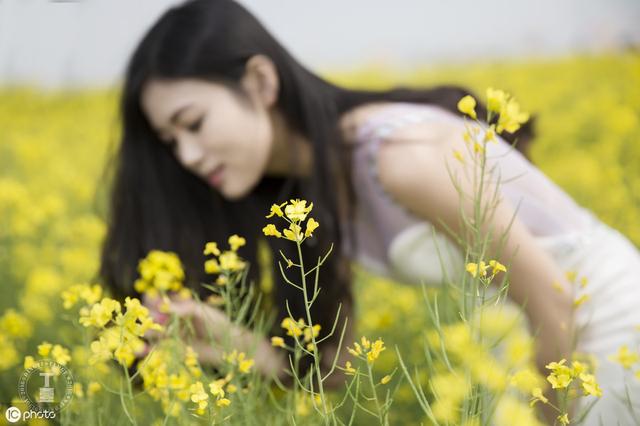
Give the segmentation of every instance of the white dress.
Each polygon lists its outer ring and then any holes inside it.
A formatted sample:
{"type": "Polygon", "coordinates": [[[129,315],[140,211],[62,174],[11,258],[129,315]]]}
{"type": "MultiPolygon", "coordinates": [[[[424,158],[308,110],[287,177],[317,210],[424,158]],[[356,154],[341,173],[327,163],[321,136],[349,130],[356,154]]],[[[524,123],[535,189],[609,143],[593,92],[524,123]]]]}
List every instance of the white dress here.
{"type": "MultiPolygon", "coordinates": [[[[487,159],[489,167],[495,164],[501,177],[501,193],[514,207],[519,205],[516,215],[564,271],[574,271],[588,279],[588,285],[576,295],[587,292],[591,297],[576,310],[576,326],[584,328],[576,350],[596,356],[598,364],[596,375],[604,393],[586,419],[585,425],[595,425],[636,424],[617,395],[625,395],[625,385],[630,386],[631,400],[637,402],[636,413],[640,419],[640,380],[607,358],[625,344],[636,351],[640,332],[640,252],[624,235],[599,220],[588,210],[580,206],[508,143],[498,137],[498,144],[487,143],[487,159]]],[[[358,196],[354,226],[358,251],[352,255],[360,263],[378,273],[407,282],[438,285],[448,278],[454,280],[464,273],[463,253],[448,237],[435,230],[431,224],[407,212],[382,189],[377,176],[377,152],[385,137],[400,126],[427,120],[450,120],[462,124],[462,118],[437,106],[407,103],[397,103],[376,114],[359,129],[353,156],[352,179],[358,196]]],[[[595,397],[581,398],[585,404],[595,397]]]]}

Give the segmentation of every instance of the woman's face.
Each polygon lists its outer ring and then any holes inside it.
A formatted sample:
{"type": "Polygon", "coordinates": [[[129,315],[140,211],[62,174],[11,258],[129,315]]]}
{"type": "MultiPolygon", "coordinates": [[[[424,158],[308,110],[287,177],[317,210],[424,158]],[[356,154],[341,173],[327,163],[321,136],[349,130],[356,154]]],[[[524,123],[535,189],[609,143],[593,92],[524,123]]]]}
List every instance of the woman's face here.
{"type": "Polygon", "coordinates": [[[273,143],[273,131],[268,109],[252,98],[240,99],[238,94],[222,84],[193,79],[175,80],[152,80],[144,86],[141,99],[141,106],[151,125],[163,143],[171,144],[177,159],[183,166],[217,189],[226,199],[238,199],[249,193],[262,178],[268,163],[273,143]]]}

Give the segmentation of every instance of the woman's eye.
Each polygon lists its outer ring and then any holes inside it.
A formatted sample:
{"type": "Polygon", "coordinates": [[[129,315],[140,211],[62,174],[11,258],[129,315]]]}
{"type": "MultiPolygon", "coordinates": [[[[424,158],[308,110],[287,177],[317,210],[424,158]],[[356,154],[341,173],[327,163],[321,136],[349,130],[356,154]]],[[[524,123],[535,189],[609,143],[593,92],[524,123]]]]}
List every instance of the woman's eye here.
{"type": "Polygon", "coordinates": [[[192,132],[197,132],[200,128],[203,121],[203,118],[201,118],[199,119],[190,125],[189,124],[188,129],[192,132]]]}

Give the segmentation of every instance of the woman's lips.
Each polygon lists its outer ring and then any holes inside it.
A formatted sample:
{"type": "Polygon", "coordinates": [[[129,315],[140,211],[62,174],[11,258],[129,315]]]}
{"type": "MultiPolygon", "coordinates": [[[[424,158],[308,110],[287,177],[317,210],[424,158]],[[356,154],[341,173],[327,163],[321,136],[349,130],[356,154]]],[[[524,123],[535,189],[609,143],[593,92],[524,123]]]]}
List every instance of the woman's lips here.
{"type": "Polygon", "coordinates": [[[221,165],[216,168],[211,172],[207,175],[207,180],[211,186],[218,188],[221,186],[222,182],[223,174],[224,170],[224,166],[221,165]]]}

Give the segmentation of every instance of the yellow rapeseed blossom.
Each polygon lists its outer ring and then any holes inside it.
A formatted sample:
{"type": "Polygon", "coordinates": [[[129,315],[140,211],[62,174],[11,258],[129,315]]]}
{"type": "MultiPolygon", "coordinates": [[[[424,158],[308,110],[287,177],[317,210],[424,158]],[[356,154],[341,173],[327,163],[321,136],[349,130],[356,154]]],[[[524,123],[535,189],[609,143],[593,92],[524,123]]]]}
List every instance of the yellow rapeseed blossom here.
{"type": "Polygon", "coordinates": [[[386,375],[380,380],[380,384],[384,385],[390,382],[391,378],[391,376],[390,375],[386,375]]]}
{"type": "Polygon", "coordinates": [[[42,357],[48,357],[53,346],[51,343],[45,341],[40,344],[37,348],[38,350],[38,354],[42,357]]]}
{"type": "Polygon", "coordinates": [[[290,200],[290,202],[285,208],[285,214],[291,221],[298,222],[304,221],[308,213],[312,210],[313,204],[312,202],[308,207],[306,206],[307,200],[302,200],[297,199],[293,200],[290,200]]]}
{"type": "Polygon", "coordinates": [[[223,356],[226,362],[232,365],[237,366],[239,372],[243,374],[249,373],[254,364],[254,360],[246,357],[246,354],[243,352],[239,352],[235,349],[229,354],[223,356]]]}
{"type": "Polygon", "coordinates": [[[222,398],[216,401],[216,406],[219,407],[226,407],[230,405],[231,403],[232,402],[228,399],[226,398],[222,398]]]}
{"type": "Polygon", "coordinates": [[[356,371],[352,366],[351,362],[350,361],[346,361],[344,369],[343,369],[347,375],[353,375],[357,372],[356,371]]]}
{"type": "Polygon", "coordinates": [[[504,91],[490,87],[486,91],[487,103],[487,107],[488,111],[495,113],[500,113],[501,110],[507,99],[507,95],[504,91]]]}
{"type": "Polygon", "coordinates": [[[588,294],[583,294],[575,300],[574,301],[573,303],[574,307],[579,307],[590,299],[590,295],[588,294]]]}
{"type": "Polygon", "coordinates": [[[502,133],[505,130],[510,133],[516,132],[520,127],[523,124],[529,120],[529,114],[521,111],[518,103],[511,97],[503,106],[501,110],[496,129],[498,133],[502,133]]]}
{"type": "Polygon", "coordinates": [[[564,414],[557,416],[557,419],[561,425],[566,425],[570,424],[570,421],[568,417],[568,413],[564,413],[564,414]]]}
{"type": "Polygon", "coordinates": [[[532,407],[539,401],[543,403],[544,404],[549,403],[548,398],[545,397],[543,393],[542,388],[538,387],[537,387],[532,390],[531,395],[532,393],[532,400],[531,398],[530,406],[532,407]]]}
{"type": "Polygon", "coordinates": [[[274,216],[282,217],[283,215],[282,207],[283,207],[288,203],[286,202],[283,203],[279,205],[275,204],[273,204],[270,209],[270,214],[266,216],[266,218],[270,218],[274,216]]]}
{"type": "Polygon", "coordinates": [[[458,110],[470,116],[471,118],[476,119],[477,117],[475,110],[476,105],[476,101],[471,95],[466,95],[458,102],[457,106],[458,110]]]}
{"type": "Polygon", "coordinates": [[[499,262],[495,260],[489,260],[489,265],[492,269],[492,274],[495,275],[499,272],[505,272],[507,271],[506,267],[499,262]]]}
{"type": "Polygon", "coordinates": [[[221,252],[220,251],[218,247],[216,242],[207,242],[205,246],[205,248],[203,252],[204,255],[208,255],[210,254],[215,256],[219,256],[221,252]]]}
{"type": "Polygon", "coordinates": [[[274,236],[278,238],[281,238],[282,236],[281,232],[278,230],[274,224],[267,224],[262,230],[264,235],[267,236],[274,236]]]}
{"type": "Polygon", "coordinates": [[[271,337],[271,344],[275,347],[280,347],[284,348],[285,347],[285,343],[283,338],[278,336],[275,336],[271,337]]]}
{"type": "Polygon", "coordinates": [[[65,348],[58,344],[57,344],[52,347],[51,355],[55,362],[64,366],[67,365],[71,358],[68,348],[65,348]]]}
{"type": "Polygon", "coordinates": [[[228,240],[229,245],[232,251],[236,251],[241,247],[247,244],[245,238],[239,236],[235,234],[231,236],[230,236],[228,240]]]}
{"type": "Polygon", "coordinates": [[[138,271],[141,277],[135,281],[134,286],[135,290],[139,293],[147,293],[154,296],[159,292],[178,291],[182,288],[185,274],[180,260],[176,253],[157,250],[151,250],[146,257],[139,262],[138,271]]]}
{"type": "Polygon", "coordinates": [[[484,142],[492,142],[497,143],[495,125],[493,124],[486,130],[483,143],[484,142]]]}
{"type": "Polygon", "coordinates": [[[36,365],[36,361],[34,360],[33,356],[26,356],[24,361],[23,368],[26,370],[31,368],[35,366],[36,365]]]}
{"type": "Polygon", "coordinates": [[[281,327],[287,331],[287,335],[294,337],[297,337],[303,334],[303,330],[305,323],[303,319],[299,319],[297,322],[286,316],[281,323],[281,327]]]}
{"type": "Polygon", "coordinates": [[[303,238],[302,229],[297,223],[290,223],[289,228],[283,230],[284,237],[289,240],[296,242],[301,242],[303,238]]]}
{"type": "Polygon", "coordinates": [[[90,397],[98,393],[102,388],[101,384],[97,382],[93,381],[88,384],[87,391],[87,395],[90,397]]]}
{"type": "Polygon", "coordinates": [[[631,369],[634,364],[640,361],[640,354],[637,352],[632,352],[626,344],[619,348],[618,352],[614,355],[609,356],[610,360],[617,363],[621,365],[626,369],[631,369]]]}
{"type": "Polygon", "coordinates": [[[242,270],[245,268],[246,264],[237,254],[235,251],[225,251],[219,256],[220,268],[222,271],[229,272],[237,272],[242,270]]]}
{"type": "Polygon", "coordinates": [[[100,328],[105,326],[113,317],[114,313],[118,315],[121,311],[121,307],[119,302],[110,298],[103,298],[100,302],[96,303],[89,308],[83,308],[80,312],[80,323],[86,327],[92,326],[100,328]]]}
{"type": "Polygon", "coordinates": [[[198,405],[198,411],[197,409],[198,414],[202,415],[208,404],[208,395],[205,391],[202,382],[198,381],[191,385],[190,389],[191,397],[191,401],[198,405]]]}
{"type": "Polygon", "coordinates": [[[307,222],[307,224],[305,232],[305,237],[310,237],[314,231],[318,228],[319,224],[314,218],[310,218],[307,222]]]}
{"type": "Polygon", "coordinates": [[[347,347],[348,352],[354,356],[360,357],[364,356],[366,360],[369,364],[373,364],[377,359],[382,351],[384,351],[386,348],[382,339],[378,338],[376,341],[372,342],[362,335],[360,343],[354,341],[354,348],[347,347]]]}
{"type": "Polygon", "coordinates": [[[580,373],[579,377],[582,382],[583,395],[589,395],[598,397],[602,397],[602,390],[597,383],[594,375],[590,374],[580,373]]]}
{"type": "Polygon", "coordinates": [[[486,265],[484,261],[480,261],[479,263],[472,263],[474,262],[467,263],[466,267],[466,271],[474,277],[474,278],[478,276],[478,274],[482,277],[486,276],[486,270],[488,269],[488,265],[486,265]]]}
{"type": "Polygon", "coordinates": [[[33,332],[33,326],[30,320],[25,316],[10,307],[0,319],[0,330],[3,330],[7,334],[15,338],[30,338],[33,332]]]}
{"type": "Polygon", "coordinates": [[[560,389],[567,388],[573,380],[573,376],[571,368],[564,364],[567,360],[563,359],[558,362],[552,362],[546,365],[546,368],[552,371],[547,378],[548,382],[551,384],[553,389],[560,389]]]}
{"type": "Polygon", "coordinates": [[[505,395],[501,397],[497,404],[493,423],[497,426],[511,426],[515,425],[522,426],[541,426],[544,424],[537,420],[536,414],[533,408],[528,405],[523,403],[515,397],[506,393],[505,395]]]}
{"type": "Polygon", "coordinates": [[[102,287],[97,284],[92,285],[86,284],[76,284],[61,293],[61,297],[63,301],[63,305],[64,309],[69,309],[79,302],[81,300],[85,302],[85,304],[92,305],[101,299],[102,295],[102,287]]]}

